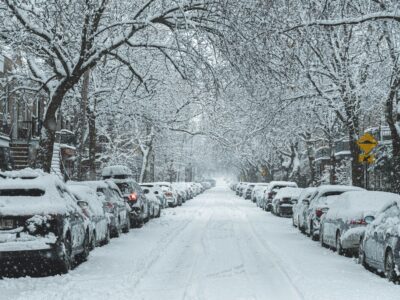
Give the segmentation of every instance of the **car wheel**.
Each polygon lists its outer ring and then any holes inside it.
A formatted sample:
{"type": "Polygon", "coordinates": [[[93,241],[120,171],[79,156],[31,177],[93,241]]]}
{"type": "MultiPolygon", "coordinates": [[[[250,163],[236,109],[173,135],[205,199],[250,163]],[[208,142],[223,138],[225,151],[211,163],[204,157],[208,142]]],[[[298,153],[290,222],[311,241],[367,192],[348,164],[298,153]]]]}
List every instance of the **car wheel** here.
{"type": "Polygon", "coordinates": [[[92,237],[90,244],[90,250],[96,249],[95,248],[97,244],[96,232],[94,231],[93,230],[92,237]]]}
{"type": "Polygon", "coordinates": [[[104,239],[101,244],[101,246],[109,244],[111,238],[110,234],[111,236],[110,232],[110,228],[111,227],[107,226],[106,234],[104,239]]]}
{"type": "Polygon", "coordinates": [[[363,246],[363,240],[361,237],[359,244],[358,261],[363,267],[367,268],[367,266],[365,258],[365,254],[363,246]]]}
{"type": "Polygon", "coordinates": [[[326,248],[327,246],[324,241],[323,231],[321,227],[320,232],[320,242],[322,247],[326,248]]]}
{"type": "Polygon", "coordinates": [[[90,252],[90,237],[88,231],[85,236],[85,238],[82,246],[83,248],[82,252],[78,255],[77,254],[76,261],[76,265],[81,263],[87,260],[88,257],[90,252]]]}
{"type": "Polygon", "coordinates": [[[344,253],[344,249],[342,247],[341,241],[340,239],[341,235],[339,231],[338,231],[336,235],[336,250],[339,255],[343,255],[344,253]]]}
{"type": "Polygon", "coordinates": [[[124,233],[128,233],[131,227],[130,218],[128,217],[126,217],[126,223],[124,229],[121,231],[124,233]]]}
{"type": "Polygon", "coordinates": [[[395,268],[395,264],[392,251],[390,249],[386,251],[385,260],[385,274],[387,278],[390,282],[396,282],[398,279],[395,268]]]}
{"type": "Polygon", "coordinates": [[[72,245],[70,236],[68,235],[64,240],[61,245],[62,250],[63,249],[62,253],[63,251],[62,257],[60,257],[59,264],[60,273],[64,274],[69,272],[72,266],[72,245]]]}

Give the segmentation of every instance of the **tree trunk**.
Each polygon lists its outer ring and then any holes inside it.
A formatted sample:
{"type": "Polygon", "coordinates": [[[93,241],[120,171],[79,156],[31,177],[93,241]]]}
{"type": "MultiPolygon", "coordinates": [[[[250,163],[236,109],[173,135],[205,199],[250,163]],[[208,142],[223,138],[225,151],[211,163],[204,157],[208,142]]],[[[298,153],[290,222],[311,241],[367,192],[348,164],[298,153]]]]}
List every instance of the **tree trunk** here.
{"type": "Polygon", "coordinates": [[[85,138],[86,118],[88,98],[89,88],[90,72],[89,70],[84,73],[82,85],[81,96],[81,103],[79,123],[78,134],[78,140],[79,144],[77,148],[77,167],[78,173],[77,175],[79,180],[84,180],[85,175],[84,174],[85,171],[82,164],[85,154],[85,138]]]}
{"type": "Polygon", "coordinates": [[[88,160],[89,170],[89,179],[91,180],[95,180],[96,178],[96,151],[97,145],[96,140],[97,142],[96,123],[96,117],[95,112],[89,110],[89,108],[88,107],[88,111],[89,143],[89,156],[88,160]]]}

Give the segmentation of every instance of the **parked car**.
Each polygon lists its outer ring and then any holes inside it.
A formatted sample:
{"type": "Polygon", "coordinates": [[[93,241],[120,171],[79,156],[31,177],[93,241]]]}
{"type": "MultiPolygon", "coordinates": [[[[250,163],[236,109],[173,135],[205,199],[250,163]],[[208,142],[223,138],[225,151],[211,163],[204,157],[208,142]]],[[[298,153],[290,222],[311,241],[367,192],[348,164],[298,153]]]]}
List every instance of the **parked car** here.
{"type": "Polygon", "coordinates": [[[279,189],[286,187],[293,187],[297,188],[297,184],[295,182],[283,181],[273,181],[268,184],[268,188],[266,189],[264,193],[264,197],[262,198],[262,202],[261,206],[264,210],[269,211],[271,211],[272,207],[272,201],[279,189]]]}
{"type": "Polygon", "coordinates": [[[263,194],[268,185],[268,183],[257,183],[252,192],[251,198],[252,202],[256,203],[257,205],[258,207],[259,205],[259,200],[258,200],[263,194]]]}
{"type": "Polygon", "coordinates": [[[346,192],[338,196],[338,198],[330,207],[321,222],[320,235],[321,246],[328,246],[334,248],[339,254],[350,253],[358,253],[360,240],[364,233],[367,225],[374,220],[377,213],[392,203],[396,200],[400,200],[400,196],[391,193],[370,191],[358,191],[354,192],[346,192]]]}
{"type": "Polygon", "coordinates": [[[309,200],[316,190],[316,187],[309,187],[305,189],[304,189],[299,197],[298,201],[293,206],[292,222],[293,226],[298,227],[298,229],[302,232],[304,232],[304,224],[305,220],[304,216],[304,212],[308,207],[309,200]]]}
{"type": "Polygon", "coordinates": [[[131,209],[129,216],[131,225],[139,227],[149,220],[149,211],[150,205],[148,201],[144,195],[142,190],[138,183],[133,179],[132,174],[130,169],[125,166],[118,165],[114,166],[105,167],[102,171],[102,178],[112,180],[118,187],[129,205],[131,209]]]}
{"type": "Polygon", "coordinates": [[[159,218],[161,214],[161,204],[159,200],[151,188],[145,187],[143,189],[144,196],[145,195],[148,200],[150,204],[150,210],[149,208],[150,214],[150,216],[153,218],[159,218]]]}
{"type": "Polygon", "coordinates": [[[167,199],[165,197],[163,192],[161,188],[162,187],[155,183],[143,183],[139,185],[143,188],[141,189],[148,188],[155,194],[155,195],[159,201],[162,208],[164,208],[168,207],[167,199]]]}
{"type": "Polygon", "coordinates": [[[89,206],[81,206],[83,213],[88,217],[91,222],[90,231],[90,239],[91,251],[97,246],[101,246],[109,243],[111,234],[110,218],[107,215],[104,207],[103,202],[97,194],[95,189],[81,183],[77,182],[68,182],[68,187],[69,189],[78,201],[78,203],[82,203],[87,202],[89,206]]]}
{"type": "Polygon", "coordinates": [[[398,271],[400,268],[400,240],[399,236],[400,226],[400,207],[399,196],[393,194],[388,197],[393,200],[391,204],[387,205],[377,216],[373,222],[367,226],[363,240],[360,242],[359,257],[360,263],[366,267],[371,268],[380,272],[384,272],[389,281],[396,282],[400,280],[398,271]]]}
{"type": "Polygon", "coordinates": [[[178,198],[177,200],[178,195],[177,194],[170,183],[166,182],[159,182],[157,183],[161,188],[167,201],[169,207],[174,207],[178,206],[178,198]]]}
{"type": "MultiPolygon", "coordinates": [[[[86,260],[89,255],[90,247],[89,220],[83,213],[76,200],[62,181],[55,175],[38,173],[29,177],[19,177],[17,173],[13,172],[14,176],[6,178],[0,181],[0,262],[2,271],[7,271],[10,265],[13,269],[20,262],[25,260],[45,263],[56,264],[60,273],[66,273],[76,264],[86,260]]],[[[80,205],[88,205],[88,203],[81,202],[80,205]]]]}
{"type": "Polygon", "coordinates": [[[246,187],[243,193],[243,197],[247,200],[250,199],[251,201],[251,197],[254,187],[257,185],[254,183],[249,183],[246,187]]]}
{"type": "Polygon", "coordinates": [[[279,189],[272,202],[272,213],[273,213],[278,216],[285,216],[289,217],[292,216],[293,210],[292,211],[293,203],[294,205],[297,201],[300,195],[303,190],[302,188],[287,187],[279,189]]]}
{"type": "Polygon", "coordinates": [[[84,184],[94,189],[99,197],[103,204],[103,208],[105,211],[109,219],[110,229],[110,233],[111,237],[119,237],[123,232],[126,233],[129,231],[130,225],[129,213],[130,209],[127,205],[118,187],[111,181],[105,180],[107,181],[84,181],[79,183],[84,184]]]}
{"type": "Polygon", "coordinates": [[[305,205],[308,205],[308,207],[305,211],[305,220],[306,218],[305,229],[306,233],[314,240],[319,240],[319,234],[321,217],[327,212],[331,204],[337,199],[339,195],[345,192],[352,191],[364,191],[364,189],[357,187],[353,186],[337,185],[324,185],[317,188],[310,200],[305,200],[305,205]]]}

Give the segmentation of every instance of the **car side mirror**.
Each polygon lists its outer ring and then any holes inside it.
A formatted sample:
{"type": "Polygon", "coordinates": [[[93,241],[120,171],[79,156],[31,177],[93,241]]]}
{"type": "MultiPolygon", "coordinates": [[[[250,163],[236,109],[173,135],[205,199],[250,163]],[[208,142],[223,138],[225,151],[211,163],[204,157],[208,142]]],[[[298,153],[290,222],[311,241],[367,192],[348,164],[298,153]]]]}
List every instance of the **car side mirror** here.
{"type": "Polygon", "coordinates": [[[83,208],[87,208],[88,206],[88,202],[84,201],[78,201],[77,203],[79,207],[83,208]]]}
{"type": "Polygon", "coordinates": [[[147,189],[143,191],[144,194],[148,194],[149,193],[149,189],[148,191],[147,189]]]}
{"type": "Polygon", "coordinates": [[[154,194],[158,195],[160,193],[157,191],[155,191],[154,194]]]}
{"type": "Polygon", "coordinates": [[[309,206],[310,202],[309,200],[304,199],[303,201],[302,199],[302,204],[309,206]]]}
{"type": "Polygon", "coordinates": [[[373,216],[366,216],[364,219],[365,223],[368,224],[372,223],[375,219],[375,217],[373,216]]]}

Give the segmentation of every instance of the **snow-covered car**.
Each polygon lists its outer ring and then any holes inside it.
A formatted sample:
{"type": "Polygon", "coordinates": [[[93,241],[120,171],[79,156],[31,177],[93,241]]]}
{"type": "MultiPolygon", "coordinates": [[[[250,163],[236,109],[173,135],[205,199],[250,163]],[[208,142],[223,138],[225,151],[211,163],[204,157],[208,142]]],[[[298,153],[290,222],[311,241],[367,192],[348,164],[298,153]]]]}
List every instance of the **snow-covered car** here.
{"type": "Polygon", "coordinates": [[[161,213],[161,204],[159,200],[155,194],[153,192],[151,188],[143,187],[143,192],[145,196],[149,202],[150,203],[150,207],[149,212],[150,210],[150,216],[153,218],[160,217],[161,213]]]}
{"type": "Polygon", "coordinates": [[[174,207],[178,206],[178,198],[177,194],[170,183],[166,182],[157,182],[157,183],[161,188],[167,201],[169,207],[174,207]]]}
{"type": "Polygon", "coordinates": [[[268,184],[268,188],[264,191],[264,197],[262,197],[262,202],[261,206],[263,209],[267,211],[271,211],[272,207],[272,201],[279,189],[287,187],[291,187],[298,188],[297,183],[288,181],[273,181],[268,184]]]}
{"type": "Polygon", "coordinates": [[[103,203],[96,191],[96,190],[90,187],[79,182],[68,182],[67,186],[72,193],[79,202],[77,203],[82,203],[86,202],[89,204],[81,206],[83,213],[88,217],[91,222],[90,239],[91,250],[98,246],[105,245],[109,243],[111,234],[110,219],[107,215],[104,208],[103,203]]]}
{"type": "Polygon", "coordinates": [[[163,192],[161,188],[158,184],[154,183],[143,183],[139,185],[143,188],[141,189],[148,188],[152,191],[159,201],[162,208],[164,208],[168,207],[168,204],[163,192]]]}
{"type": "Polygon", "coordinates": [[[371,191],[357,191],[355,192],[346,192],[340,195],[336,201],[332,203],[328,211],[321,222],[320,239],[322,246],[329,246],[337,250],[339,254],[346,253],[357,253],[359,250],[359,243],[364,234],[367,224],[371,223],[375,218],[376,214],[384,208],[396,200],[400,200],[400,196],[391,193],[371,191]]]}
{"type": "Polygon", "coordinates": [[[249,183],[246,187],[243,193],[243,195],[244,199],[248,200],[249,199],[251,200],[252,191],[255,189],[253,188],[257,185],[254,183],[249,183]]]}
{"type": "Polygon", "coordinates": [[[360,242],[359,257],[360,263],[366,267],[371,268],[384,273],[389,280],[394,282],[399,280],[400,260],[400,200],[398,195],[393,194],[387,197],[394,200],[381,211],[373,222],[367,226],[362,242],[360,242]]]}
{"type": "Polygon", "coordinates": [[[106,214],[109,219],[110,229],[110,233],[111,237],[119,237],[122,232],[127,233],[130,228],[130,222],[129,215],[130,209],[127,205],[118,187],[114,182],[107,180],[103,181],[99,180],[100,181],[83,181],[78,183],[82,184],[87,185],[95,190],[99,198],[103,204],[103,208],[106,214]]]}
{"type": "Polygon", "coordinates": [[[83,213],[76,200],[65,185],[56,175],[42,174],[25,180],[17,176],[1,180],[0,185],[0,263],[4,272],[7,268],[16,266],[12,262],[19,262],[27,259],[42,263],[56,264],[59,272],[64,273],[68,272],[72,266],[87,259],[90,249],[89,220],[83,213]]]}
{"type": "Polygon", "coordinates": [[[337,185],[324,185],[317,188],[317,189],[309,200],[305,200],[305,205],[309,204],[306,210],[305,208],[305,218],[306,222],[304,224],[305,228],[305,232],[314,240],[319,240],[319,234],[321,217],[329,210],[330,206],[342,193],[352,191],[365,191],[364,189],[357,187],[353,186],[337,185]]]}
{"type": "Polygon", "coordinates": [[[302,233],[304,230],[304,220],[305,220],[304,216],[304,212],[308,207],[309,200],[316,190],[316,187],[309,187],[305,189],[304,189],[299,197],[297,201],[293,206],[292,222],[293,226],[298,227],[298,228],[302,233]]]}
{"type": "Polygon", "coordinates": [[[251,198],[252,202],[256,203],[258,207],[259,200],[258,200],[263,194],[265,189],[267,188],[268,184],[269,183],[257,183],[252,192],[251,198]]]}
{"type": "Polygon", "coordinates": [[[293,211],[292,208],[294,203],[296,203],[300,195],[303,190],[302,188],[287,187],[279,189],[272,202],[272,213],[278,216],[288,216],[288,217],[292,216],[293,211]]]}
{"type": "Polygon", "coordinates": [[[131,209],[129,216],[131,224],[139,227],[149,220],[149,207],[150,207],[149,203],[144,195],[142,190],[139,184],[133,179],[131,170],[128,167],[119,165],[112,166],[106,167],[102,170],[102,178],[112,180],[118,187],[129,205],[131,209]]]}

